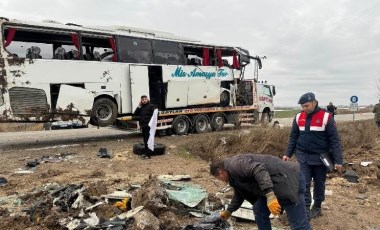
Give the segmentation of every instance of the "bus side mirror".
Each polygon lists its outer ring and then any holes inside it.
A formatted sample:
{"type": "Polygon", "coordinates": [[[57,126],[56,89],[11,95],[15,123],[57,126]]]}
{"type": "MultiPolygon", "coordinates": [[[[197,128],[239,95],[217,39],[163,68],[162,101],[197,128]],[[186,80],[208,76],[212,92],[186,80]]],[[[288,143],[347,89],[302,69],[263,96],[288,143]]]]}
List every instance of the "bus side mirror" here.
{"type": "Polygon", "coordinates": [[[276,95],[276,91],[275,86],[272,86],[272,91],[274,97],[276,95]]]}

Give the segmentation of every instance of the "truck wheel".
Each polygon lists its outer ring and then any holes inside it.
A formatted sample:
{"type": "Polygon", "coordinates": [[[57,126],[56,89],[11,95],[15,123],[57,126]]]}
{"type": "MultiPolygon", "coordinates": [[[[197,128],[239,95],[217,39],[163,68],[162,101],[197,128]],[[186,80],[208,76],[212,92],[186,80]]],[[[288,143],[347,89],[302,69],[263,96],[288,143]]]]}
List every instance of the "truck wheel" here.
{"type": "Polygon", "coordinates": [[[228,106],[230,102],[230,96],[229,92],[225,90],[225,91],[222,92],[220,96],[220,105],[223,106],[228,106]]]}
{"type": "Polygon", "coordinates": [[[261,118],[261,123],[263,126],[267,126],[270,122],[270,116],[268,112],[263,112],[261,118]]]}
{"type": "Polygon", "coordinates": [[[115,103],[110,99],[106,98],[100,98],[95,101],[92,111],[92,116],[91,120],[94,125],[105,126],[111,125],[116,121],[117,113],[117,107],[115,103]]]}
{"type": "Polygon", "coordinates": [[[224,117],[221,113],[217,113],[213,115],[211,119],[211,124],[210,124],[213,131],[218,131],[222,129],[224,125],[225,122],[224,117]]]}
{"type": "Polygon", "coordinates": [[[195,124],[194,122],[195,130],[198,133],[203,133],[207,131],[208,130],[208,126],[209,122],[207,117],[204,115],[198,115],[195,119],[195,124]]]}
{"type": "Polygon", "coordinates": [[[187,117],[185,116],[179,116],[175,118],[172,124],[173,129],[175,133],[175,134],[179,135],[183,135],[187,133],[189,129],[189,121],[187,117]]]}
{"type": "MultiPolygon", "coordinates": [[[[143,143],[138,143],[133,145],[133,153],[138,155],[142,155],[144,153],[145,149],[145,147],[143,143]]],[[[165,145],[161,144],[155,144],[154,151],[153,150],[153,155],[163,155],[165,153],[166,147],[165,145]]]]}

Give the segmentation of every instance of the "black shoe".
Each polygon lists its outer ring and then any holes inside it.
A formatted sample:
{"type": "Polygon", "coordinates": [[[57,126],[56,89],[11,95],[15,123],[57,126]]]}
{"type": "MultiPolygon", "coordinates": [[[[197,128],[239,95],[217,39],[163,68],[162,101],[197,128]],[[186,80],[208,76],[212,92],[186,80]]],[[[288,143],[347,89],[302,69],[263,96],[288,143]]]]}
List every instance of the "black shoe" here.
{"type": "Polygon", "coordinates": [[[313,219],[318,217],[322,215],[321,208],[322,207],[314,206],[313,206],[310,211],[310,219],[313,219]]]}

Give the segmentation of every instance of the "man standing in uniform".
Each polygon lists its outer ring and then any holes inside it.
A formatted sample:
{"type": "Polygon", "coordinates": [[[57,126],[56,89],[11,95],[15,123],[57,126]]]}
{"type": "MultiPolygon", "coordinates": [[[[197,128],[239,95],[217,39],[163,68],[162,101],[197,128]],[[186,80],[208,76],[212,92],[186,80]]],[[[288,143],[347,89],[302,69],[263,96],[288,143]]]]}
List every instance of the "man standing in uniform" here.
{"type": "Polygon", "coordinates": [[[243,154],[221,160],[213,161],[210,166],[210,174],[234,188],[234,195],[227,209],[220,213],[220,218],[226,220],[230,217],[232,212],[236,211],[242,204],[245,199],[252,204],[256,222],[259,229],[271,229],[270,214],[278,215],[281,211],[281,207],[286,211],[288,220],[292,230],[309,230],[311,228],[306,215],[304,194],[305,190],[305,181],[304,176],[300,173],[298,163],[294,162],[284,162],[279,158],[267,155],[251,154],[243,154]]]}
{"type": "Polygon", "coordinates": [[[372,112],[373,112],[375,116],[374,117],[376,123],[378,128],[380,128],[380,101],[379,99],[379,103],[377,103],[374,107],[372,112]]]}
{"type": "Polygon", "coordinates": [[[302,112],[297,114],[293,122],[288,147],[283,160],[288,161],[295,151],[297,159],[300,164],[301,172],[305,175],[306,183],[305,203],[309,218],[315,218],[321,215],[321,205],[325,198],[325,185],[327,169],[320,158],[321,154],[325,153],[329,153],[334,162],[334,169],[341,172],[343,161],[342,150],[336,124],[332,115],[319,107],[314,94],[310,92],[301,96],[298,102],[302,108],[302,112]],[[310,211],[311,199],[310,187],[312,178],[314,182],[314,189],[313,194],[314,204],[310,211]]]}
{"type": "Polygon", "coordinates": [[[136,109],[133,115],[140,116],[139,124],[142,131],[143,138],[145,149],[144,153],[141,156],[142,159],[147,159],[151,157],[152,153],[152,152],[148,147],[148,142],[150,134],[150,128],[149,123],[153,115],[155,108],[154,104],[150,104],[150,102],[147,96],[142,94],[141,99],[141,100],[138,107],[136,109]]]}
{"type": "Polygon", "coordinates": [[[327,107],[327,111],[331,113],[333,117],[335,116],[337,108],[338,107],[334,106],[332,102],[329,102],[329,105],[327,107]]]}

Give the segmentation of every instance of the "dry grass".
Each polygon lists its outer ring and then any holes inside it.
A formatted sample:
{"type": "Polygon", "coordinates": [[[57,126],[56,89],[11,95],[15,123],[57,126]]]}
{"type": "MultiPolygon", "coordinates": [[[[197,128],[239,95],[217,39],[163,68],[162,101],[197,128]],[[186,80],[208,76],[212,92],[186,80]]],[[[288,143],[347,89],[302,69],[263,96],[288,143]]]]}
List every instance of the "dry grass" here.
{"type": "Polygon", "coordinates": [[[13,132],[32,131],[36,131],[43,130],[43,124],[41,123],[0,123],[0,132],[13,132]]]}
{"type": "Polygon", "coordinates": [[[365,121],[347,122],[339,124],[338,127],[339,132],[343,149],[347,150],[350,149],[368,145],[374,145],[376,141],[376,138],[379,134],[379,130],[376,126],[374,120],[367,120],[365,121]]]}
{"type": "Polygon", "coordinates": [[[205,160],[210,160],[214,158],[219,158],[228,155],[233,155],[246,152],[266,153],[279,156],[283,154],[287,146],[290,130],[290,128],[281,129],[277,129],[261,127],[256,127],[249,129],[242,129],[219,133],[209,133],[201,135],[198,135],[199,140],[193,140],[185,145],[186,149],[193,154],[196,155],[205,160]]]}
{"type": "MultiPolygon", "coordinates": [[[[184,148],[192,154],[200,157],[205,160],[210,160],[215,158],[219,158],[230,155],[234,155],[246,152],[268,154],[278,156],[282,156],[287,148],[290,132],[290,128],[279,129],[260,127],[253,127],[255,128],[240,130],[234,130],[229,132],[215,133],[209,133],[201,135],[195,135],[191,142],[185,144],[184,148]]],[[[342,123],[338,124],[338,128],[344,153],[344,158],[350,162],[352,157],[357,156],[361,149],[368,150],[372,149],[376,143],[376,139],[379,135],[379,131],[373,121],[369,120],[370,121],[361,121],[342,123]]]]}

